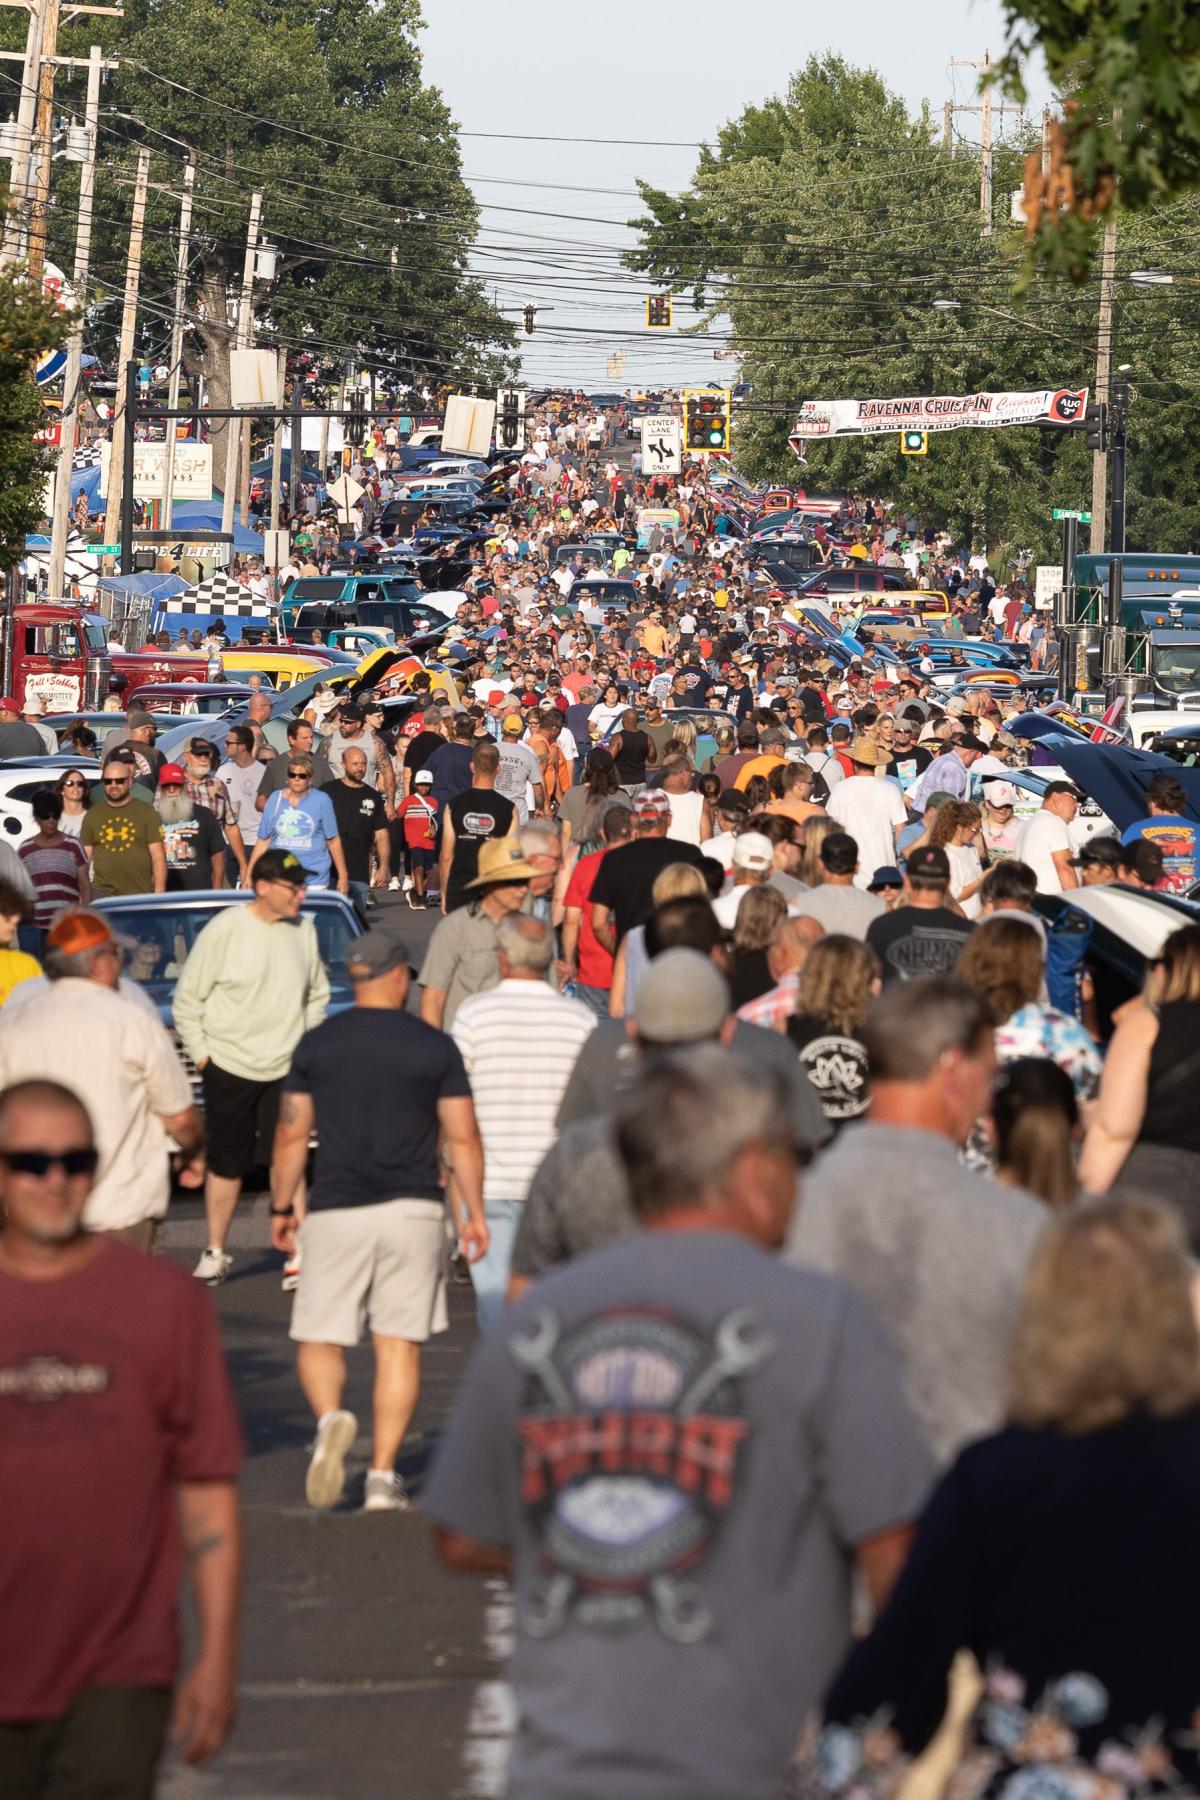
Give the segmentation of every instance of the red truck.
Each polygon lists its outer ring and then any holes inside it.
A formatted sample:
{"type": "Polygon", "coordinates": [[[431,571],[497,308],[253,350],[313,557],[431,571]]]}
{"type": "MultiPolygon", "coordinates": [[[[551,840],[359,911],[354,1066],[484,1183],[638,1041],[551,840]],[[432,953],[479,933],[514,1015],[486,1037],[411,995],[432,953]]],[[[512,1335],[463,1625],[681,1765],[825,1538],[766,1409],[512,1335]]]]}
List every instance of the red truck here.
{"type": "Polygon", "coordinates": [[[107,695],[152,682],[206,682],[218,666],[202,653],[109,651],[108,622],[102,614],[62,602],[26,602],[15,605],[12,622],[12,642],[4,646],[4,674],[0,689],[22,704],[35,694],[50,714],[102,709],[107,695]]]}

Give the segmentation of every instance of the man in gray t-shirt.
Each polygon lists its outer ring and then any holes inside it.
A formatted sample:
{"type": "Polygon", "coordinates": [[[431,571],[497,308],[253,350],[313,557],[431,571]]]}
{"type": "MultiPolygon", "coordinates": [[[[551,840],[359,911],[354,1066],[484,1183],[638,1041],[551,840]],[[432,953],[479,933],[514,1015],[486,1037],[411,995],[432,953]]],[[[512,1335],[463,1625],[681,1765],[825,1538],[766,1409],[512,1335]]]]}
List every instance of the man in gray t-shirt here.
{"type": "Polygon", "coordinates": [[[545,793],[541,770],[536,756],[528,745],[520,741],[522,722],[518,714],[506,719],[502,738],[498,745],[500,761],[494,788],[516,806],[519,822],[524,823],[529,818],[529,797],[532,793],[534,808],[540,813],[545,807],[545,793]]]}
{"type": "Polygon", "coordinates": [[[512,1570],[516,1637],[512,1674],[520,1716],[507,1791],[523,1800],[776,1800],[796,1737],[850,1643],[851,1580],[856,1563],[879,1605],[927,1492],[932,1469],[898,1387],[891,1352],[865,1306],[845,1285],[789,1268],[771,1254],[792,1205],[796,1170],[783,1084],[747,1070],[728,1052],[707,1044],[659,1061],[629,1097],[619,1136],[640,1231],[546,1276],[480,1344],[424,1495],[448,1566],[480,1574],[512,1570]]]}

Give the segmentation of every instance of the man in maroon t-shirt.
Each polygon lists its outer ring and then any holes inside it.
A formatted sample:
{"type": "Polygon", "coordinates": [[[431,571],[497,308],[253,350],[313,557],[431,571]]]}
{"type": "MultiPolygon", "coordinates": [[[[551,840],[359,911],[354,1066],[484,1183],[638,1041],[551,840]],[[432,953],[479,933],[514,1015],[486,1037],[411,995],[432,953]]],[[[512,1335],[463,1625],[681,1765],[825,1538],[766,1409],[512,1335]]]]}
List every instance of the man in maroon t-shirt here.
{"type": "Polygon", "coordinates": [[[0,1488],[4,1495],[0,1569],[6,1628],[0,1635],[0,1794],[24,1800],[61,1792],[149,1800],[168,1724],[189,1763],[202,1762],[221,1747],[234,1717],[241,1552],[235,1478],[243,1456],[241,1436],[210,1299],[183,1269],[80,1227],[96,1161],[91,1121],[80,1099],[56,1082],[28,1081],[0,1092],[0,1488]],[[185,1556],[196,1603],[199,1643],[196,1662],[172,1696],[179,1665],[178,1589],[185,1556]]]}

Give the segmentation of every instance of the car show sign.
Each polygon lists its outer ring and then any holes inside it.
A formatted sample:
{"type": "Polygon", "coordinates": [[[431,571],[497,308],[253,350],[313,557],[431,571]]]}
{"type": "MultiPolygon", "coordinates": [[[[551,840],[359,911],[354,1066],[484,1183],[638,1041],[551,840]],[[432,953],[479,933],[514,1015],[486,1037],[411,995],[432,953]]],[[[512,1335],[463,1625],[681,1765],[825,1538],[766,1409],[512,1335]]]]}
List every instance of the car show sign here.
{"type": "Polygon", "coordinates": [[[802,405],[791,436],[807,440],[837,437],[891,433],[908,428],[931,432],[967,427],[980,428],[1036,424],[1063,427],[1082,425],[1086,416],[1088,388],[1012,392],[986,392],[955,396],[947,395],[856,400],[806,401],[802,405]]]}

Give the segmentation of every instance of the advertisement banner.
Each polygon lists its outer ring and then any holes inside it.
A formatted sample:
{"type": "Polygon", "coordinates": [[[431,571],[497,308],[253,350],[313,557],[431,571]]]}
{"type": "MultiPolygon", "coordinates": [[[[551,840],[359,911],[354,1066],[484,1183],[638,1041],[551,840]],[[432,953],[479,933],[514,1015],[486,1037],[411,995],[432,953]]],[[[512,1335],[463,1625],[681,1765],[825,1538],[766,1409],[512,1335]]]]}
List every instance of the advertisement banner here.
{"type": "Polygon", "coordinates": [[[979,428],[1039,424],[1067,427],[1082,423],[1087,409],[1088,388],[1012,392],[988,392],[957,396],[933,396],[859,400],[809,401],[802,404],[792,435],[806,440],[887,433],[910,429],[934,432],[966,427],[979,428]]]}
{"type": "MultiPolygon", "coordinates": [[[[178,500],[208,500],[212,498],[212,445],[190,439],[176,443],[173,476],[173,499],[178,500]]],[[[158,499],[162,493],[166,445],[160,441],[136,441],[133,447],[133,494],[136,499],[158,499]]],[[[106,440],[101,443],[101,491],[107,496],[112,444],[106,440]]]]}

